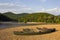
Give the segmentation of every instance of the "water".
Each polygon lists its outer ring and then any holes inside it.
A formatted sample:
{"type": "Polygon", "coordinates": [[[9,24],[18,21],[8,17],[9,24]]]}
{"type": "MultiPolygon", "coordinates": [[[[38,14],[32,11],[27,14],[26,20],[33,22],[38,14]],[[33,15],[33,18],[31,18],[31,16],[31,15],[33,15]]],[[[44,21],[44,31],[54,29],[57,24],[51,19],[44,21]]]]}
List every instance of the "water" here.
{"type": "Polygon", "coordinates": [[[0,23],[0,28],[5,28],[14,27],[21,26],[25,26],[25,24],[21,23],[15,23],[17,22],[11,23],[13,22],[9,23],[5,22],[4,23],[0,23]]]}
{"type": "Polygon", "coordinates": [[[35,25],[39,25],[37,24],[33,24],[23,23],[11,22],[0,22],[0,28],[6,28],[15,27],[26,26],[35,25]]]}

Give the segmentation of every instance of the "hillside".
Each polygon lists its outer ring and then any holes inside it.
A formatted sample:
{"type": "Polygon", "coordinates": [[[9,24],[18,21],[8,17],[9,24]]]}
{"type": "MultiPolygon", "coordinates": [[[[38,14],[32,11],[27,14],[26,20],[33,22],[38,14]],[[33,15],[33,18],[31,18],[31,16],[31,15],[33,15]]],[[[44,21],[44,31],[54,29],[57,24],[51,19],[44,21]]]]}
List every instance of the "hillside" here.
{"type": "Polygon", "coordinates": [[[10,18],[15,19],[19,18],[19,17],[29,14],[27,13],[16,14],[12,12],[7,12],[3,13],[3,14],[10,18]]]}
{"type": "Polygon", "coordinates": [[[40,12],[36,13],[30,13],[32,14],[27,13],[23,13],[17,14],[11,12],[7,12],[2,14],[5,15],[5,16],[11,18],[9,19],[13,19],[19,22],[26,22],[24,23],[31,22],[40,22],[53,23],[60,23],[60,16],[56,16],[52,14],[43,12],[38,13],[40,12]]]}
{"type": "Polygon", "coordinates": [[[17,19],[17,15],[11,12],[6,12],[2,14],[12,19],[17,19]]]}
{"type": "Polygon", "coordinates": [[[18,21],[21,22],[40,22],[53,23],[60,23],[59,19],[60,21],[60,17],[47,13],[41,12],[43,13],[34,13],[25,15],[18,18],[18,21]]]}
{"type": "Polygon", "coordinates": [[[2,22],[6,21],[4,22],[8,21],[6,22],[11,21],[15,21],[15,20],[8,17],[0,13],[0,21],[4,21],[2,22]]]}

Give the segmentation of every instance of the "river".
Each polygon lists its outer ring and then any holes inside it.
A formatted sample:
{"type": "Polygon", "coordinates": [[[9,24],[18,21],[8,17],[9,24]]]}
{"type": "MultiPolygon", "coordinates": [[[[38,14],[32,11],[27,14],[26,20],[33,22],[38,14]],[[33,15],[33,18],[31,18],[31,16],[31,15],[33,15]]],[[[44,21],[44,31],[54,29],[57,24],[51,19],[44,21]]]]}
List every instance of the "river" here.
{"type": "Polygon", "coordinates": [[[0,22],[0,28],[7,28],[14,27],[25,26],[34,25],[38,25],[36,24],[31,24],[23,23],[11,22],[0,22]]]}

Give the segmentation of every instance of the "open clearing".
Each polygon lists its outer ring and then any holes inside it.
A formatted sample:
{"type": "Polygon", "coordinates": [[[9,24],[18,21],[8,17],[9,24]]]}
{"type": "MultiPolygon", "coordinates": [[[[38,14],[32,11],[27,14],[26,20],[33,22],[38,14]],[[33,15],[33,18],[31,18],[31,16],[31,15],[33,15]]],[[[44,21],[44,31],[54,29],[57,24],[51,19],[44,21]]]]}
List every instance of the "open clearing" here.
{"type": "Polygon", "coordinates": [[[33,26],[35,25],[29,26],[23,26],[10,28],[5,29],[1,30],[0,31],[0,40],[60,40],[60,24],[49,24],[47,25],[37,25],[33,26]],[[52,33],[40,35],[15,35],[14,36],[13,31],[20,31],[24,28],[30,28],[36,30],[36,27],[40,27],[41,29],[41,27],[52,28],[57,28],[55,29],[59,31],[57,31],[52,33]]]}

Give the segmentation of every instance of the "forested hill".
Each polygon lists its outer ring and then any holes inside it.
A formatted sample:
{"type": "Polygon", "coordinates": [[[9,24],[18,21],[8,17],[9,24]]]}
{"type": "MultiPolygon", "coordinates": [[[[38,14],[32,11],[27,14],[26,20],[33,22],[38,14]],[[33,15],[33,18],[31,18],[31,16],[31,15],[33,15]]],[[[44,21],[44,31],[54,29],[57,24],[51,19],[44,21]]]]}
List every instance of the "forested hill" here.
{"type": "Polygon", "coordinates": [[[4,22],[13,21],[17,21],[15,20],[10,18],[0,13],[0,22],[4,22]]]}
{"type": "MultiPolygon", "coordinates": [[[[30,13],[32,14],[26,13],[16,14],[11,12],[8,12],[1,14],[4,15],[9,18],[12,19],[17,20],[17,22],[26,22],[24,23],[29,22],[40,22],[53,23],[60,23],[60,16],[56,16],[52,14],[43,12],[37,13],[30,13]]],[[[7,18],[7,20],[8,20],[8,19],[7,18]]]]}
{"type": "Polygon", "coordinates": [[[60,17],[58,16],[57,16],[47,13],[41,12],[43,13],[36,13],[28,14],[24,16],[20,17],[19,21],[22,22],[20,21],[29,22],[40,22],[53,23],[60,23],[60,17]]]}
{"type": "Polygon", "coordinates": [[[12,12],[6,12],[2,14],[10,18],[15,19],[16,19],[29,13],[26,13],[16,14],[12,12]]]}

